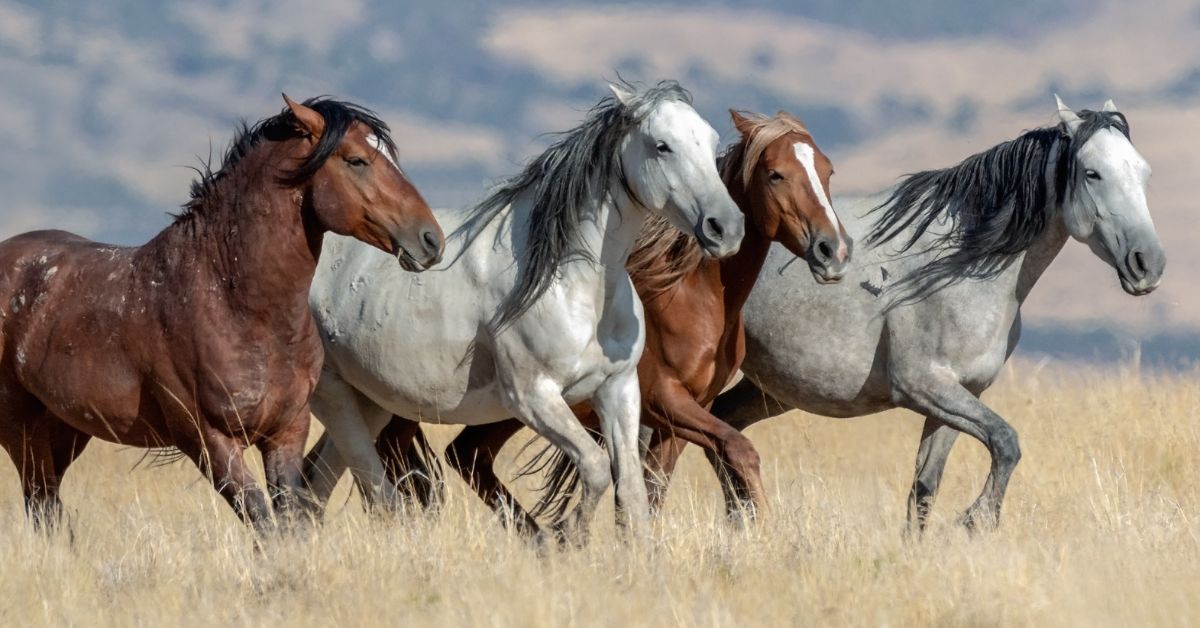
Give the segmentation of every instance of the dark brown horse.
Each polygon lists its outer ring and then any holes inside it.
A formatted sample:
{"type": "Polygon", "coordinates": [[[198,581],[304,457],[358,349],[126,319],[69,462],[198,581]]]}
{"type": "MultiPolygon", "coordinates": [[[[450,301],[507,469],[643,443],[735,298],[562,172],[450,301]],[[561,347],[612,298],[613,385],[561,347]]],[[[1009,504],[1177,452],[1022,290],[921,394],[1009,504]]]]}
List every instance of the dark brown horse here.
{"type": "MultiPolygon", "coordinates": [[[[721,174],[732,196],[746,216],[746,234],[738,254],[724,260],[706,259],[694,242],[662,221],[651,221],[643,230],[627,267],[646,310],[646,346],[638,370],[641,385],[643,425],[654,429],[654,441],[675,442],[671,436],[699,445],[719,459],[750,508],[765,507],[757,450],[745,436],[708,412],[709,405],[737,373],[745,352],[741,310],[774,241],[807,261],[814,276],[822,283],[839,280],[850,255],[851,242],[833,211],[828,189],[832,166],[801,122],[783,112],[771,118],[733,113],[733,121],[742,138],[723,158],[721,174]]],[[[493,508],[512,509],[516,502],[496,476],[493,465],[501,446],[521,428],[520,422],[512,421],[466,428],[447,449],[447,460],[493,508]]],[[[417,426],[397,417],[376,442],[396,479],[429,465],[409,446],[417,426]]],[[[573,469],[561,454],[554,463],[539,511],[564,509],[571,492],[573,469]]],[[[533,531],[537,527],[531,516],[516,508],[516,525],[533,531]]],[[[651,499],[661,495],[652,481],[651,499]]],[[[582,416],[588,409],[576,408],[582,416]]]]}
{"type": "Polygon", "coordinates": [[[425,202],[394,163],[394,147],[385,124],[362,107],[323,98],[298,104],[286,98],[286,110],[239,132],[217,173],[206,169],[192,187],[192,199],[173,223],[142,248],[105,246],[62,231],[31,232],[0,243],[0,440],[19,470],[28,513],[37,525],[54,524],[62,516],[58,490],[64,473],[93,437],[143,448],[175,448],[196,463],[240,516],[261,530],[271,523],[271,507],[243,458],[243,448],[253,445],[262,450],[270,495],[281,518],[295,513],[303,454],[310,421],[308,400],[323,360],[322,346],[309,311],[307,295],[326,230],[353,236],[393,254],[407,270],[421,270],[440,259],[444,236],[425,202]]]}

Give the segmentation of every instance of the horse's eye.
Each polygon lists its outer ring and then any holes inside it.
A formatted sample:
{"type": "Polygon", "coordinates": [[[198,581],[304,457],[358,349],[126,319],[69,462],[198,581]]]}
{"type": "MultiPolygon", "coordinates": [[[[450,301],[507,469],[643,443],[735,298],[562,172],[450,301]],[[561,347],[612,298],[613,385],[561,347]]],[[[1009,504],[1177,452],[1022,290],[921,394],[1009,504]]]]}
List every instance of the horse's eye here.
{"type": "Polygon", "coordinates": [[[770,183],[774,184],[784,180],[784,177],[778,171],[770,170],[768,174],[768,179],[770,183]]]}
{"type": "Polygon", "coordinates": [[[656,147],[657,151],[661,154],[668,154],[673,152],[666,142],[660,140],[656,143],[656,147]]]}
{"type": "Polygon", "coordinates": [[[353,156],[345,159],[347,164],[353,167],[359,168],[366,167],[369,163],[361,157],[357,156],[353,156]]]}
{"type": "Polygon", "coordinates": [[[1101,180],[1100,174],[1096,171],[1092,169],[1085,169],[1085,175],[1088,179],[1095,180],[1101,180]]]}

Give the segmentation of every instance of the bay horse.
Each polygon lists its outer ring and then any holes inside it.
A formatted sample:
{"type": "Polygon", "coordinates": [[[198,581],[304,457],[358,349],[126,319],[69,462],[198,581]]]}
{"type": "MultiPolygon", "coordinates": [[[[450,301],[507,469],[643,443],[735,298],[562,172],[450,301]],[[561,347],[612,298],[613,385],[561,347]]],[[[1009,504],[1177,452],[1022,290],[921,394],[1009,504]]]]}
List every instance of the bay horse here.
{"type": "MultiPolygon", "coordinates": [[[[646,310],[646,348],[637,368],[642,394],[642,426],[654,429],[656,441],[671,435],[700,446],[721,462],[720,469],[753,509],[766,508],[756,448],[745,436],[707,411],[710,404],[737,373],[745,352],[741,309],[759,275],[773,241],[793,256],[806,260],[815,283],[837,283],[850,257],[852,244],[833,209],[828,185],[834,169],[805,126],[785,111],[769,117],[731,110],[732,121],[741,138],[719,159],[722,179],[747,220],[746,234],[737,255],[719,260],[704,257],[695,242],[661,219],[646,222],[627,267],[646,310]]],[[[523,427],[518,420],[465,428],[446,450],[446,460],[491,506],[509,516],[519,529],[530,532],[538,530],[534,518],[548,512],[559,516],[575,491],[578,478],[570,461],[559,453],[548,459],[535,458],[529,469],[551,469],[545,485],[549,492],[530,516],[521,509],[495,473],[494,462],[502,446],[523,427]]],[[[428,475],[429,457],[408,458],[411,427],[398,417],[381,436],[377,448],[389,455],[389,467],[398,478],[415,471],[428,475]]],[[[648,479],[652,497],[657,492],[653,476],[648,479]]],[[[576,408],[586,418],[587,408],[576,408]]],[[[422,491],[416,495],[428,503],[422,491]]]]}
{"type": "Polygon", "coordinates": [[[282,521],[297,514],[302,461],[310,420],[308,400],[322,363],[322,348],[306,299],[326,231],[351,236],[383,251],[397,266],[416,272],[439,261],[445,238],[427,205],[395,164],[395,147],[383,122],[358,105],[323,98],[297,103],[284,96],[287,107],[281,113],[239,130],[216,173],[205,166],[191,188],[191,199],[173,223],[142,247],[112,247],[59,231],[28,232],[0,243],[0,441],[19,470],[27,512],[37,526],[51,528],[61,519],[60,484],[67,469],[93,438],[144,448],[175,448],[199,467],[242,519],[261,531],[274,525],[268,500],[242,457],[244,448],[253,444],[262,450],[270,498],[282,521]]]}
{"type": "MultiPolygon", "coordinates": [[[[958,520],[972,530],[997,527],[1006,487],[1021,455],[1016,430],[980,399],[1015,348],[1021,332],[1020,306],[1070,237],[1084,243],[1115,271],[1121,287],[1131,296],[1147,295],[1159,285],[1167,261],[1149,213],[1145,190],[1152,170],[1130,141],[1129,123],[1110,100],[1098,111],[1074,111],[1057,100],[1057,125],[1030,131],[950,167],[913,174],[876,197],[838,200],[850,232],[867,243],[848,269],[845,282],[817,293],[805,275],[788,268],[789,254],[777,248],[768,256],[766,271],[745,305],[747,357],[742,367],[747,379],[715,401],[713,413],[739,429],[793,408],[833,417],[857,417],[901,406],[925,417],[908,504],[908,531],[915,535],[925,528],[950,450],[960,432],[984,443],[992,462],[982,493],[958,520]]],[[[678,448],[665,446],[650,462],[668,467],[678,448]]],[[[730,508],[736,506],[736,487],[724,485],[730,508]]]]}
{"type": "Polygon", "coordinates": [[[330,238],[313,286],[311,305],[326,345],[327,359],[312,404],[330,436],[309,454],[306,475],[319,502],[327,499],[343,470],[349,465],[369,503],[394,503],[397,494],[374,447],[377,435],[395,414],[421,421],[471,425],[501,421],[514,416],[559,447],[581,469],[583,496],[573,514],[559,521],[557,528],[581,539],[610,477],[616,484],[618,522],[627,528],[642,529],[649,516],[638,443],[640,397],[636,369],[645,341],[642,307],[624,265],[646,218],[657,214],[691,235],[705,255],[724,258],[737,252],[744,232],[743,218],[721,181],[714,162],[718,135],[692,108],[690,95],[672,80],[644,89],[628,84],[615,85],[576,128],[565,133],[516,176],[502,183],[476,208],[438,214],[444,225],[453,225],[448,261],[417,279],[396,272],[377,252],[346,239],[330,238]],[[596,410],[609,447],[606,455],[571,411],[571,405],[586,401],[596,410]]]}

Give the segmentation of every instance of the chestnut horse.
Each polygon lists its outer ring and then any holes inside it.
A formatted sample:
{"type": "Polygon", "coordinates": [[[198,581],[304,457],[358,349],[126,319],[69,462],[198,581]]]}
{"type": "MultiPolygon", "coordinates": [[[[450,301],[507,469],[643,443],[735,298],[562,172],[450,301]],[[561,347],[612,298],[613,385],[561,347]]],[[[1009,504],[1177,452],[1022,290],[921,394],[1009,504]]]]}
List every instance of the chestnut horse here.
{"type": "Polygon", "coordinates": [[[191,200],[174,222],[143,247],[129,248],[104,245],[61,231],[30,232],[0,243],[0,441],[20,471],[27,513],[38,527],[52,527],[61,519],[60,484],[65,472],[93,437],[142,448],[174,448],[197,464],[242,519],[261,531],[271,525],[271,507],[243,458],[243,448],[254,444],[262,451],[270,496],[282,521],[297,513],[303,455],[310,422],[309,400],[322,364],[323,350],[306,300],[325,231],[351,235],[397,256],[404,268],[416,271],[438,262],[445,241],[427,204],[394,163],[394,145],[383,122],[357,105],[320,98],[299,105],[284,96],[288,108],[250,128],[244,125],[215,173],[206,167],[191,189],[191,200]]]}
{"type": "MultiPolygon", "coordinates": [[[[646,312],[646,347],[637,369],[642,393],[642,425],[653,428],[656,440],[674,436],[712,452],[753,509],[766,507],[760,476],[758,454],[749,438],[711,414],[707,408],[738,371],[744,355],[744,336],[741,310],[759,274],[772,242],[779,242],[792,254],[804,259],[818,283],[838,282],[850,257],[851,241],[833,210],[828,189],[832,166],[801,122],[783,111],[771,118],[731,111],[734,125],[743,138],[722,157],[721,174],[733,199],[745,214],[747,228],[739,253],[722,260],[707,258],[687,235],[674,230],[665,220],[652,220],[643,228],[627,266],[646,312]]],[[[522,426],[517,420],[466,428],[447,449],[446,459],[492,507],[512,515],[518,528],[531,531],[538,527],[531,516],[520,510],[493,470],[497,452],[522,426]]],[[[408,448],[416,426],[396,417],[376,445],[389,460],[389,471],[400,478],[429,463],[408,448]]],[[[533,515],[564,511],[577,482],[573,466],[566,457],[555,451],[546,493],[533,515]]]]}

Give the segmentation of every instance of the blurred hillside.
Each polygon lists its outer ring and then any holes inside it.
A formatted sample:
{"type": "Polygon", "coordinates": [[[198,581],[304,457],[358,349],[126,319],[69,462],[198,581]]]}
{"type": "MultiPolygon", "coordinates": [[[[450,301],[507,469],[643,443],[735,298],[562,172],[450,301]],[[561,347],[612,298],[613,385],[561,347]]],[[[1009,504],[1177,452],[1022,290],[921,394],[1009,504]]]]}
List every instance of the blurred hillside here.
{"type": "Polygon", "coordinates": [[[1013,0],[964,3],[951,0],[774,0],[731,2],[384,2],[380,0],[164,3],[130,0],[86,4],[0,0],[0,237],[52,225],[121,244],[142,242],[167,223],[167,213],[183,202],[197,157],[221,152],[239,118],[257,119],[279,110],[282,89],[297,97],[332,93],[375,108],[393,125],[406,168],[434,205],[463,205],[479,197],[484,182],[510,172],[547,142],[545,133],[568,128],[603,92],[603,79],[618,73],[632,79],[677,78],[695,93],[698,109],[729,139],[726,109],[789,110],[804,118],[837,166],[835,193],[867,192],[884,186],[903,173],[947,164],[1052,120],[1054,91],[1076,108],[1095,107],[1111,96],[1130,118],[1136,144],[1156,170],[1149,199],[1170,258],[1164,288],[1140,300],[1123,295],[1110,269],[1073,244],[1031,298],[1025,322],[1070,348],[1077,325],[1119,330],[1124,339],[1187,333],[1200,325],[1200,300],[1191,294],[1189,273],[1200,266],[1189,190],[1200,156],[1189,146],[1200,130],[1200,6],[1194,0],[1147,3],[1013,0]]]}

